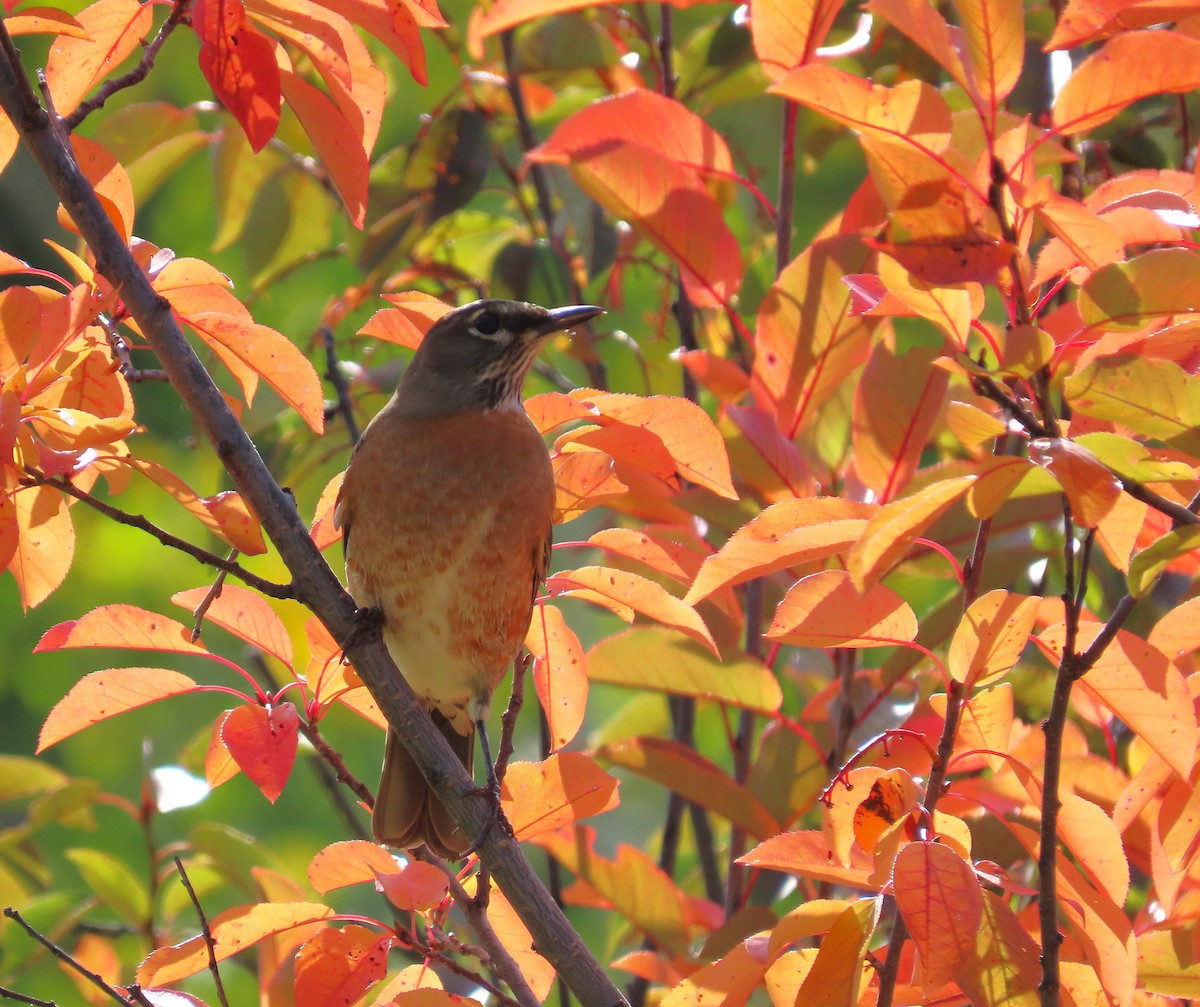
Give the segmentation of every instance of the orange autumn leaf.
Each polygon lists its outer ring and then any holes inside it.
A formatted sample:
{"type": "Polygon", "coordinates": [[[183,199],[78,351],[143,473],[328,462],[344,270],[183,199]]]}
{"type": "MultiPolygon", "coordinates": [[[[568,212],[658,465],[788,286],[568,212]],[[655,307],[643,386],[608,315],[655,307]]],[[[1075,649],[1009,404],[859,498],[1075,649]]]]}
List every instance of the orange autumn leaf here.
{"type": "Polygon", "coordinates": [[[1004,590],[994,590],[976,599],[970,606],[956,629],[948,654],[947,668],[952,677],[964,685],[967,691],[990,685],[1008,672],[1016,663],[1029,638],[1036,620],[1039,599],[1010,593],[1004,590]]]}
{"type": "Polygon", "coordinates": [[[861,589],[879,579],[908,553],[916,539],[966,493],[978,476],[966,475],[935,482],[914,493],[890,502],[870,520],[862,536],[850,552],[847,568],[855,585],[861,589]]]}
{"type": "Polygon", "coordinates": [[[740,286],[743,265],[738,244],[691,158],[703,149],[703,135],[693,144],[669,146],[670,154],[646,137],[691,137],[677,127],[697,117],[670,99],[643,99],[620,96],[608,102],[637,101],[644,118],[620,123],[624,128],[614,133],[613,124],[622,118],[609,115],[603,102],[590,105],[561,123],[547,141],[526,156],[533,161],[566,165],[577,184],[610,213],[624,220],[679,265],[685,287],[696,306],[715,308],[728,304],[740,286]],[[593,123],[601,133],[593,133],[593,123]]]}
{"type": "Polygon", "coordinates": [[[865,7],[872,14],[881,17],[923,49],[958,83],[969,92],[974,91],[963,61],[963,48],[939,9],[921,0],[870,0],[865,7]]]}
{"type": "Polygon", "coordinates": [[[350,222],[361,230],[365,221],[369,170],[369,151],[366,147],[369,138],[363,135],[361,113],[357,127],[329,97],[294,73],[286,72],[281,74],[282,95],[291,111],[296,115],[342,200],[350,222]]]}
{"type": "Polygon", "coordinates": [[[719,551],[705,560],[684,599],[686,604],[694,605],[724,587],[738,584],[747,580],[844,552],[860,537],[868,519],[878,510],[875,506],[834,497],[816,497],[775,503],[732,534],[719,551]]]}
{"type": "Polygon", "coordinates": [[[205,780],[210,790],[213,790],[237,776],[240,771],[237,763],[224,744],[221,738],[221,731],[225,721],[233,711],[227,710],[220,713],[213,723],[204,759],[205,780]]]}
{"type": "Polygon", "coordinates": [[[881,341],[874,346],[856,388],[852,418],[854,469],[864,484],[874,491],[880,504],[885,504],[906,487],[916,469],[931,434],[944,412],[945,399],[950,377],[948,371],[932,365],[940,351],[935,347],[914,347],[900,356],[888,341],[881,341]]]}
{"type": "Polygon", "coordinates": [[[542,603],[536,607],[524,643],[534,658],[533,681],[549,728],[551,752],[557,751],[569,743],[577,734],[584,718],[588,689],[585,654],[577,636],[566,624],[561,612],[556,606],[542,603]]]}
{"type": "Polygon", "coordinates": [[[218,524],[219,534],[245,555],[260,555],[266,552],[266,546],[258,516],[251,511],[242,494],[232,491],[225,491],[209,497],[199,498],[199,502],[218,524]]]}
{"type": "Polygon", "coordinates": [[[698,1007],[710,1003],[717,1003],[731,1007],[742,1007],[763,981],[768,962],[747,948],[748,940],[737,944],[718,960],[703,965],[683,978],[665,992],[658,1007],[698,1007]]]}
{"type": "Polygon", "coordinates": [[[364,926],[352,924],[340,929],[329,928],[319,931],[301,947],[295,958],[294,1004],[298,1007],[324,1007],[337,1003],[352,1004],[359,1000],[365,992],[385,977],[387,970],[387,953],[396,939],[391,933],[381,934],[364,926]]]}
{"type": "Polygon", "coordinates": [[[591,680],[641,689],[649,689],[713,700],[726,704],[770,714],[779,710],[782,694],[776,677],[762,662],[744,653],[726,653],[722,660],[680,632],[658,627],[641,627],[606,637],[588,651],[588,673],[591,680]]]}
{"type": "Polygon", "coordinates": [[[141,707],[165,698],[195,690],[198,686],[194,680],[180,673],[160,668],[135,667],[103,670],[91,673],[79,680],[51,710],[41,728],[37,751],[41,751],[91,725],[123,712],[141,707]]]}
{"type": "Polygon", "coordinates": [[[322,895],[339,888],[366,882],[374,882],[379,874],[401,870],[396,858],[381,845],[363,840],[349,840],[330,844],[314,855],[308,866],[307,875],[310,884],[322,895]]]}
{"type": "MultiPolygon", "coordinates": [[[[7,567],[16,580],[23,610],[27,610],[40,604],[62,583],[71,564],[75,549],[75,533],[65,500],[60,492],[48,486],[37,486],[18,490],[10,498],[14,509],[17,540],[7,567]]],[[[9,536],[13,527],[9,524],[9,536]]]]}
{"type": "Polygon", "coordinates": [[[77,20],[65,11],[44,7],[30,7],[17,14],[10,14],[5,19],[5,27],[11,36],[36,33],[46,33],[67,35],[77,38],[89,38],[88,32],[77,20]]]}
{"type": "Polygon", "coordinates": [[[581,753],[568,752],[553,755],[538,763],[519,762],[510,764],[502,785],[501,795],[507,817],[518,839],[525,839],[554,830],[583,818],[602,813],[618,805],[618,781],[600,768],[592,758],[581,753]]]}
{"type": "Polygon", "coordinates": [[[1028,452],[1031,461],[1050,472],[1062,488],[1071,506],[1073,521],[1086,528],[1095,528],[1113,508],[1121,494],[1121,484],[1108,468],[1101,463],[1087,448],[1071,440],[1039,438],[1030,442],[1028,452]]]}
{"type": "Polygon", "coordinates": [[[551,596],[580,597],[619,613],[629,611],[628,621],[632,621],[632,613],[639,613],[686,634],[718,654],[716,644],[699,614],[655,582],[636,574],[610,567],[591,566],[554,573],[547,581],[547,591],[551,596]]]}
{"type": "Polygon", "coordinates": [[[1020,79],[1025,51],[1025,21],[1023,8],[1006,0],[958,0],[955,6],[961,21],[965,67],[971,90],[994,121],[1000,106],[1020,79]]]}
{"type": "Polygon", "coordinates": [[[698,383],[724,402],[735,402],[749,390],[750,384],[749,376],[736,362],[704,349],[680,349],[673,355],[698,383]]]}
{"type": "Polygon", "coordinates": [[[983,892],[972,867],[947,846],[933,842],[913,842],[900,849],[893,867],[893,891],[897,906],[920,953],[922,987],[931,990],[953,980],[974,952],[979,927],[983,917],[983,892]]]}
{"type": "Polygon", "coordinates": [[[324,400],[320,380],[313,366],[295,344],[274,329],[221,312],[199,312],[186,316],[186,322],[210,346],[230,351],[237,359],[260,375],[282,399],[294,408],[315,433],[321,433],[324,425],[324,400]]]}
{"type": "Polygon", "coordinates": [[[837,0],[755,0],[751,8],[750,28],[756,54],[768,77],[775,81],[788,71],[815,58],[817,49],[822,45],[842,6],[837,0]]]}
{"type": "Polygon", "coordinates": [[[593,507],[608,504],[625,495],[630,488],[616,475],[614,458],[602,451],[585,449],[555,454],[552,460],[555,473],[555,523],[560,524],[572,520],[593,507]]]}
{"type": "Polygon", "coordinates": [[[760,493],[766,501],[773,502],[810,497],[817,491],[803,454],[780,430],[772,414],[756,406],[739,406],[729,405],[719,426],[724,434],[732,466],[740,480],[760,493]]]}
{"type": "Polygon", "coordinates": [[[1023,923],[1004,899],[988,891],[983,891],[981,916],[971,952],[963,961],[955,980],[972,1003],[987,1007],[1036,1007],[1040,1002],[1038,992],[1041,975],[1037,946],[1023,923]]]}
{"type": "Polygon", "coordinates": [[[497,887],[492,887],[488,901],[488,920],[498,940],[513,958],[539,1003],[544,1003],[553,985],[556,974],[554,967],[537,951],[533,937],[503,892],[497,887]]]}
{"type": "Polygon", "coordinates": [[[666,873],[662,871],[647,853],[626,844],[618,845],[614,859],[603,857],[592,848],[594,837],[588,829],[577,829],[578,838],[565,831],[546,834],[539,838],[538,844],[612,906],[615,911],[637,929],[644,932],[662,949],[675,954],[682,953],[689,943],[685,895],[666,873]]]}
{"type": "Polygon", "coordinates": [[[772,623],[764,635],[769,639],[797,646],[860,648],[891,646],[915,639],[918,628],[916,618],[910,607],[890,589],[880,584],[872,585],[861,595],[845,571],[828,570],[802,578],[789,591],[776,610],[772,623]]]}
{"type": "MultiPolygon", "coordinates": [[[[955,746],[956,757],[969,751],[990,750],[980,756],[993,771],[999,771],[1006,761],[1001,754],[1008,750],[1013,731],[1014,713],[1012,684],[1005,682],[976,692],[960,706],[959,725],[955,746]]],[[[929,702],[935,713],[944,719],[946,711],[946,694],[940,693],[930,697],[929,702]]]]}
{"type": "Polygon", "coordinates": [[[334,511],[345,474],[343,470],[331,478],[322,491],[315,508],[314,519],[311,528],[311,537],[319,550],[323,550],[341,538],[341,530],[334,525],[334,511]]]}
{"type": "Polygon", "coordinates": [[[293,704],[286,702],[269,707],[247,704],[235,708],[225,719],[221,727],[221,740],[240,768],[271,803],[275,803],[288,779],[293,765],[298,744],[299,716],[293,704]]]}
{"type": "MultiPolygon", "coordinates": [[[[114,156],[96,141],[72,134],[71,145],[78,165],[85,178],[90,182],[106,213],[118,232],[128,243],[133,235],[135,206],[133,187],[127,172],[114,156]]],[[[66,209],[60,205],[58,216],[59,223],[66,228],[78,233],[73,221],[66,209]]]]}
{"type": "Polygon", "coordinates": [[[58,114],[67,115],[74,111],[91,90],[131,54],[152,29],[153,19],[150,5],[130,0],[98,0],[74,16],[86,34],[82,37],[63,35],[57,36],[50,50],[46,65],[46,76],[58,114]]]}
{"type": "Polygon", "coordinates": [[[672,396],[648,396],[603,392],[591,389],[577,389],[570,394],[590,411],[594,410],[599,422],[646,432],[661,441],[680,476],[724,498],[735,500],[739,497],[733,486],[723,439],[711,419],[700,406],[685,398],[672,396]]]}
{"type": "Polygon", "coordinates": [[[752,377],[755,398],[774,413],[778,426],[788,440],[793,439],[854,369],[864,361],[876,320],[849,315],[852,296],[842,277],[864,271],[869,250],[858,237],[844,236],[813,244],[786,267],[761,302],[756,321],[756,349],[752,377]]]}
{"type": "Polygon", "coordinates": [[[827,882],[873,892],[878,887],[870,881],[873,865],[871,858],[864,852],[856,848],[851,850],[850,865],[843,867],[838,863],[823,834],[817,830],[784,833],[768,839],[737,859],[739,863],[754,867],[767,868],[798,875],[820,882],[827,882]]]}
{"type": "Polygon", "coordinates": [[[376,875],[376,883],[391,904],[404,912],[425,912],[437,905],[445,898],[449,883],[445,873],[436,865],[419,861],[413,861],[398,869],[396,865],[376,875]]]}
{"type": "Polygon", "coordinates": [[[208,650],[202,643],[192,641],[190,629],[171,618],[130,605],[115,604],[98,608],[77,619],[57,624],[45,633],[34,648],[34,653],[72,648],[103,647],[146,650],[185,654],[205,654],[208,650]]]}
{"type": "Polygon", "coordinates": [[[637,737],[612,742],[597,749],[597,756],[625,769],[630,770],[665,787],[734,824],[756,839],[764,839],[779,832],[779,825],[757,798],[722,769],[690,748],[674,740],[651,737],[637,737]]]}
{"type": "MultiPolygon", "coordinates": [[[[219,962],[269,937],[295,930],[311,934],[324,928],[324,922],[335,915],[334,910],[322,904],[303,902],[244,904],[221,912],[211,922],[211,933],[215,943],[212,953],[219,962]]],[[[208,967],[210,951],[204,935],[199,935],[179,944],[154,950],[137,968],[137,981],[144,986],[163,986],[175,983],[208,967]]]]}
{"type": "Polygon", "coordinates": [[[1200,41],[1180,33],[1167,30],[1125,32],[1113,38],[1076,68],[1058,95],[1052,110],[1053,121],[1057,130],[1069,134],[1077,134],[1103,124],[1135,101],[1155,94],[1188,92],[1200,87],[1200,41]]]}
{"type": "MultiPolygon", "coordinates": [[[[1127,631],[1120,631],[1077,686],[1110,708],[1184,779],[1189,779],[1195,762],[1197,742],[1200,732],[1187,686],[1179,669],[1146,641],[1127,631]]],[[[1060,623],[1047,629],[1033,639],[1054,662],[1060,661],[1065,637],[1064,626],[1060,623]]],[[[1084,622],[1080,627],[1076,647],[1081,654],[1095,639],[1102,627],[1097,623],[1084,622]]]]}
{"type": "MultiPolygon", "coordinates": [[[[293,654],[291,641],[281,619],[261,595],[234,584],[226,584],[205,611],[205,620],[219,626],[251,645],[277,658],[290,668],[292,664],[293,654]]],[[[170,598],[174,604],[193,612],[209,593],[209,588],[201,587],[177,593],[170,598]]]]}
{"type": "Polygon", "coordinates": [[[859,1002],[860,995],[871,974],[870,966],[864,959],[879,916],[880,902],[876,899],[862,899],[853,903],[841,912],[820,945],[815,958],[796,994],[796,1002],[815,1007],[851,1007],[859,1002]]]}
{"type": "Polygon", "coordinates": [[[415,350],[431,326],[452,309],[445,301],[419,291],[404,291],[398,293],[382,295],[395,307],[378,310],[358,332],[362,335],[368,335],[415,350]]]}

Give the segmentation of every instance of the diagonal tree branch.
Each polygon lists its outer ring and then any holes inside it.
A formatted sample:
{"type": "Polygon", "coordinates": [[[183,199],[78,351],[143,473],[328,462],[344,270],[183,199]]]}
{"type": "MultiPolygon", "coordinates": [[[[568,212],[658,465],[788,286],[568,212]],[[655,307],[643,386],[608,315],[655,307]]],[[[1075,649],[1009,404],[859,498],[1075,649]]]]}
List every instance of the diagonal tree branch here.
{"type": "MultiPolygon", "coordinates": [[[[298,597],[318,616],[337,641],[352,638],[356,607],[312,541],[291,497],[279,486],[176,323],[169,303],[153,289],[74,160],[61,124],[36,103],[8,31],[0,21],[0,105],[19,130],[23,142],[96,257],[96,269],[116,287],[179,394],[243,496],[257,514],[293,578],[298,597]]],[[[484,830],[493,818],[491,804],[478,798],[475,785],[392,662],[378,634],[358,634],[346,648],[354,666],[420,768],[467,835],[485,835],[478,852],[532,934],[538,950],[553,964],[584,1007],[613,1007],[624,1002],[622,996],[536,876],[514,839],[499,829],[484,830]]]]}

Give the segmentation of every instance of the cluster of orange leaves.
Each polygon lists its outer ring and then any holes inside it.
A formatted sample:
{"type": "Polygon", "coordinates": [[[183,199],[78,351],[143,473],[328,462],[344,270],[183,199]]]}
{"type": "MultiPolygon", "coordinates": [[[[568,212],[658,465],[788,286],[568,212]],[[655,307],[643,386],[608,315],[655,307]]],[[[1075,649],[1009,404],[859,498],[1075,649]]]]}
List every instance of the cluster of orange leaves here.
{"type": "MultiPolygon", "coordinates": [[[[1071,158],[1061,139],[1093,129],[1143,97],[1200,89],[1200,42],[1184,31],[1136,30],[1165,17],[1160,3],[1070,3],[1050,47],[1100,44],[1061,91],[1045,125],[1003,110],[1025,59],[1024,10],[1006,0],[959,0],[955,27],[925,0],[871,0],[867,10],[919,45],[967,100],[958,110],[930,83],[874,84],[818,60],[838,4],[752,3],[754,45],[775,92],[857,132],[870,173],[848,208],[777,277],[753,324],[750,370],[710,348],[682,354],[681,362],[719,405],[716,422],[690,401],[585,390],[532,398],[528,413],[552,441],[562,522],[602,504],[646,526],[600,530],[586,542],[615,563],[555,572],[527,639],[556,751],[577,736],[590,680],[695,697],[770,719],[747,782],[673,740],[634,738],[509,769],[504,801],[519,838],[536,841],[577,877],[568,901],[612,909],[654,943],[614,964],[666,987],[666,1007],[742,1002],[763,986],[774,1003],[856,1002],[872,988],[867,958],[885,891],[894,895],[909,933],[897,996],[914,1002],[966,996],[977,1004],[1036,1002],[1040,975],[1033,902],[1017,912],[1003,895],[1030,896],[1025,880],[976,855],[969,822],[989,813],[1032,858],[1038,837],[1017,819],[1039,815],[1041,733],[1017,715],[1008,676],[1030,641],[1053,663],[1066,644],[1062,604],[993,589],[923,644],[944,647],[944,673],[966,696],[946,793],[933,816],[923,814],[923,786],[947,701],[924,698],[888,745],[887,766],[851,767],[830,787],[804,725],[828,721],[838,683],[819,691],[799,717],[784,716],[777,677],[736,645],[746,629],[736,587],[753,579],[787,577],[765,637],[776,646],[864,649],[912,644],[922,629],[912,608],[884,578],[932,540],[953,552],[979,521],[1024,528],[1041,503],[1061,495],[1137,598],[1167,569],[1195,574],[1195,536],[1121,489],[1133,481],[1180,505],[1196,493],[1200,450],[1196,334],[1200,260],[1186,245],[1198,223],[1195,175],[1169,170],[1121,175],[1076,201],[1056,193],[1043,169],[1071,158]],[[616,806],[617,788],[600,761],[669,786],[760,842],[740,862],[865,894],[809,901],[767,929],[729,941],[703,966],[688,949],[722,929],[722,908],[688,894],[641,852],[625,845],[606,859],[578,821],[616,806]],[[1046,369],[1060,379],[1073,419],[1017,455],[989,452],[1008,427],[998,408],[970,391],[977,376],[1015,388],[1046,369]],[[639,626],[584,649],[553,599],[586,599],[639,626]],[[1030,308],[1030,320],[1001,329],[982,319],[985,284],[1030,308]],[[889,319],[925,319],[941,344],[899,353],[889,319]],[[848,381],[855,389],[840,448],[821,432],[848,381]],[[1056,306],[1032,293],[1065,275],[1079,294],[1056,306]],[[716,550],[694,531],[694,514],[732,533],[716,550]],[[785,832],[820,802],[821,828],[785,832]],[[949,440],[944,462],[921,469],[924,452],[949,440]],[[817,495],[837,483],[871,503],[817,495]]],[[[1069,724],[1059,829],[1064,1003],[1134,1002],[1136,995],[1195,996],[1199,905],[1195,600],[1164,616],[1144,638],[1123,630],[1079,685],[1075,713],[1101,732],[1118,718],[1135,736],[1121,765],[1091,754],[1083,727],[1069,724]],[[1126,914],[1132,865],[1153,884],[1154,913],[1126,914]]],[[[154,480],[216,534],[249,554],[264,549],[255,520],[234,493],[203,499],[162,468],[135,458],[125,440],[137,430],[115,329],[138,335],[118,296],[86,262],[63,250],[75,280],[0,292],[0,424],[6,480],[0,500],[0,553],[32,606],[57,587],[72,561],[73,534],[60,476],[86,491],[102,475],[116,492],[132,471],[154,480]]],[[[443,23],[431,4],[354,1],[309,5],[201,0],[193,10],[203,73],[258,150],[273,136],[283,103],[300,119],[356,225],[364,220],[367,172],[382,105],[382,79],[353,26],[380,38],[422,80],[421,28],[443,23]],[[312,61],[326,92],[297,76],[290,52],[312,61]]],[[[637,88],[585,107],[562,122],[530,160],[566,166],[578,186],[674,264],[694,305],[734,312],[744,261],[726,217],[738,171],[723,137],[680,102],[637,88]]],[[[113,668],[83,678],[44,723],[42,749],[105,717],[169,697],[217,687],[240,701],[215,722],[205,770],[213,787],[242,771],[273,801],[287,784],[300,730],[340,702],[381,727],[380,713],[317,624],[308,625],[308,665],[301,672],[279,617],[256,595],[229,587],[206,617],[284,664],[302,700],[208,684],[160,667],[113,668]]],[[[95,141],[72,138],[81,166],[175,313],[233,374],[248,404],[263,379],[319,433],[324,403],[314,368],[287,338],[255,322],[211,266],[162,253],[134,238],[132,192],[122,166],[95,141]]],[[[332,989],[361,996],[384,979],[392,931],[349,922],[275,877],[259,902],[214,920],[218,959],[257,943],[264,988],[296,952],[296,1002],[326,1003],[332,989]]],[[[46,74],[60,114],[70,113],[150,31],[150,8],[128,0],[100,0],[79,15],[16,14],[8,27],[58,35],[46,74]]],[[[445,912],[446,880],[425,864],[402,866],[371,844],[346,843],[318,853],[308,875],[316,892],[373,882],[400,911],[445,912]]],[[[39,648],[111,647],[213,657],[175,619],[125,606],[107,606],[49,631],[39,648]]],[[[363,331],[412,346],[442,306],[420,295],[398,295],[363,331]]],[[[572,0],[500,0],[471,23],[472,44],[530,18],[585,6],[572,0]]],[[[147,989],[176,982],[208,965],[202,938],[152,953],[137,977],[147,989]]],[[[489,912],[542,996],[553,978],[499,892],[489,912]]],[[[436,981],[430,971],[404,971],[376,992],[381,1003],[436,981]]],[[[322,547],[336,540],[327,513],[337,482],[325,489],[312,532],[322,547]]],[[[1087,614],[1075,648],[1087,647],[1101,625],[1087,614]]],[[[882,694],[896,683],[878,669],[864,674],[882,694]]],[[[11,152],[16,133],[0,121],[0,152],[11,152]]]]}

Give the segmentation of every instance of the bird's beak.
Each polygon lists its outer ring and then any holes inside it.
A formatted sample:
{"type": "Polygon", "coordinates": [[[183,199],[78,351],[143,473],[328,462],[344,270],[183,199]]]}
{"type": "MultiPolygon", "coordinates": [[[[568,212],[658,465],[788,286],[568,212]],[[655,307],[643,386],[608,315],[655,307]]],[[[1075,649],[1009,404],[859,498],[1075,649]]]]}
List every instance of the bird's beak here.
{"type": "Polygon", "coordinates": [[[573,305],[550,310],[548,319],[542,323],[538,330],[539,335],[547,335],[560,331],[572,328],[604,313],[606,309],[591,305],[573,305]]]}

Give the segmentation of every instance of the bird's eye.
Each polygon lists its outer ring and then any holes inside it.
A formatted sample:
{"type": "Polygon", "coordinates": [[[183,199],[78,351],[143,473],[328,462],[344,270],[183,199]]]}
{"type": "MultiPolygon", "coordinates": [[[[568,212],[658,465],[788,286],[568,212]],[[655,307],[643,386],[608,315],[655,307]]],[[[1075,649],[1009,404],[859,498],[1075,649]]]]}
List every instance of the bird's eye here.
{"type": "Polygon", "coordinates": [[[476,315],[472,323],[472,328],[478,333],[482,335],[492,335],[498,332],[501,326],[500,320],[496,314],[490,311],[485,310],[476,315]]]}

